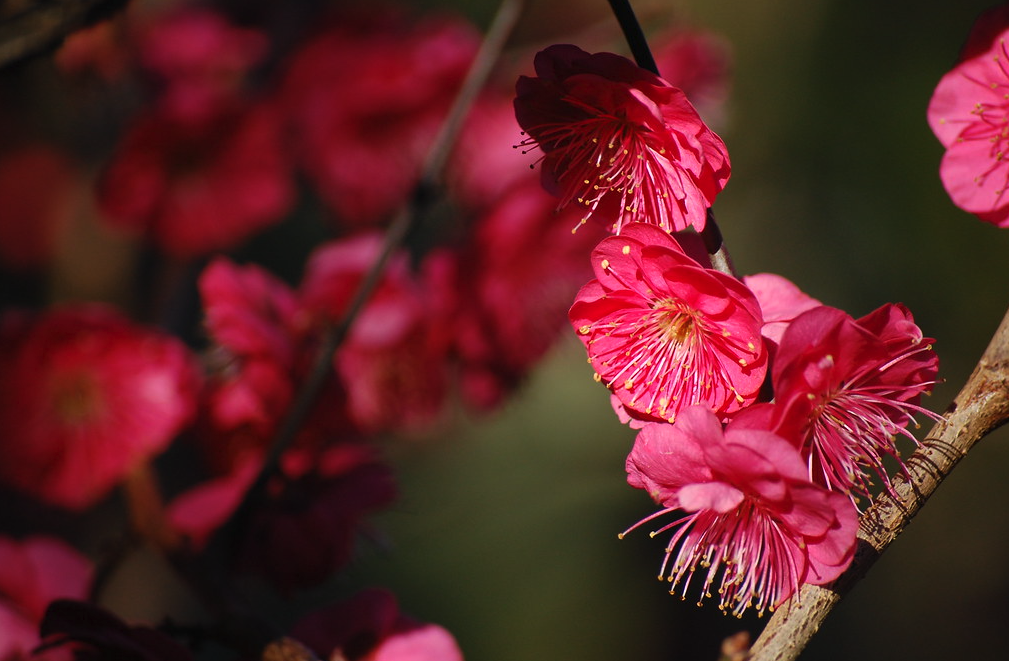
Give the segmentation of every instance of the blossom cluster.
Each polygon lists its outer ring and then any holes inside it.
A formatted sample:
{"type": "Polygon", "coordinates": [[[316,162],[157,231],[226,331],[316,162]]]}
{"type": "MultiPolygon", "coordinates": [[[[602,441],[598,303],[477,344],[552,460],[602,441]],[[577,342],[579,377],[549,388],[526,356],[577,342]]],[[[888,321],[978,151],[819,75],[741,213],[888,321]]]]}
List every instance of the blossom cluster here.
{"type": "MultiPolygon", "coordinates": [[[[512,145],[519,133],[505,76],[484,86],[464,123],[442,177],[441,201],[379,272],[375,289],[358,310],[352,302],[385,248],[380,228],[412,201],[425,159],[479,48],[480,34],[468,21],[453,15],[421,15],[391,5],[305,16],[290,8],[282,21],[230,14],[212,4],[163,3],[137,8],[70,36],[54,57],[49,86],[97,105],[74,117],[91,142],[79,147],[15,128],[30,123],[4,104],[0,138],[0,278],[0,487],[30,505],[20,529],[31,530],[36,522],[89,520],[117,507],[168,554],[225,554],[227,574],[257,576],[284,598],[343,573],[375,533],[373,515],[394,504],[399,490],[385,451],[388,438],[420,442],[446,430],[459,410],[478,415],[501,407],[563,334],[569,300],[592,273],[584,257],[606,230],[591,227],[569,236],[581,213],[573,208],[558,222],[552,199],[512,145]],[[272,456],[320,363],[327,376],[289,444],[272,456]],[[49,279],[78,260],[90,260],[78,271],[80,290],[48,292],[49,279]],[[118,263],[127,265],[113,277],[121,292],[94,297],[77,294],[118,263]],[[347,319],[353,321],[335,353],[320,359],[330,333],[347,319]],[[87,255],[80,239],[96,235],[108,242],[99,256],[87,255]],[[296,40],[289,33],[296,18],[305,21],[296,40]]],[[[0,657],[21,659],[39,642],[39,632],[97,654],[117,655],[121,644],[186,659],[189,651],[84,602],[101,596],[90,560],[54,536],[50,525],[41,541],[2,538],[11,576],[0,578],[0,607],[17,635],[0,642],[0,657]]],[[[462,658],[448,631],[406,619],[386,592],[345,595],[295,628],[320,657],[359,659],[462,658]]],[[[718,86],[697,80],[717,102],[718,86]]]]}
{"type": "Polygon", "coordinates": [[[892,458],[903,471],[895,438],[906,435],[917,413],[936,418],[918,403],[936,382],[937,356],[905,306],[889,303],[859,319],[811,298],[781,276],[766,273],[741,278],[715,269],[697,233],[705,230],[712,202],[729,178],[729,159],[724,143],[704,122],[679,88],[615,54],[587,52],[568,44],[542,50],[535,58],[536,77],[521,77],[516,85],[515,113],[527,136],[524,144],[540,149],[542,182],[565,205],[584,207],[583,225],[591,221],[612,230],[590,253],[595,277],[579,290],[569,311],[570,322],[584,345],[596,379],[609,389],[615,413],[639,433],[625,464],[630,485],[646,491],[663,508],[630,529],[676,511],[676,518],[651,534],[670,533],[659,575],[684,596],[694,583],[702,601],[716,591],[720,610],[739,616],[751,608],[760,613],[777,608],[804,583],[827,584],[849,565],[855,549],[859,499],[872,497],[873,479],[893,490],[885,462],[892,458]]]}

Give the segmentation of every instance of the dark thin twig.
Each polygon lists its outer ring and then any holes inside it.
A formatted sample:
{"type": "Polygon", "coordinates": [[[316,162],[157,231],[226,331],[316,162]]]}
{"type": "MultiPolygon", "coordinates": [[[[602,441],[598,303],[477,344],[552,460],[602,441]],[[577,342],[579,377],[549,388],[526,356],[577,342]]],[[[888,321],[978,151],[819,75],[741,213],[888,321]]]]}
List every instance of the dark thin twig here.
{"type": "Polygon", "coordinates": [[[658,68],[650,49],[643,31],[628,0],[608,0],[611,8],[622,30],[637,64],[641,67],[659,75],[658,68]]]}
{"type": "Polygon", "coordinates": [[[12,16],[4,16],[0,22],[0,68],[59,46],[66,37],[73,32],[111,15],[126,5],[127,0],[52,0],[44,2],[35,2],[29,9],[12,16]]]}
{"type": "MultiPolygon", "coordinates": [[[[660,75],[658,68],[641,27],[628,0],[608,0],[611,8],[622,30],[636,63],[643,68],[660,75]]],[[[714,269],[738,278],[728,251],[714,217],[713,211],[708,208],[705,228],[700,232],[714,269]]]]}
{"type": "Polygon", "coordinates": [[[275,471],[282,454],[293,442],[331,373],[333,354],[345,339],[353,323],[378,284],[390,257],[401,245],[409,229],[430,207],[449,154],[461,127],[462,121],[484,83],[517,19],[521,6],[521,0],[505,0],[501,5],[447,117],[434,141],[422,168],[419,181],[408,204],[398,212],[386,230],[380,254],[363,279],[343,316],[337,323],[326,328],[311,369],[275,437],[263,467],[239,508],[224,529],[240,523],[253,503],[257,502],[269,478],[275,471]]]}

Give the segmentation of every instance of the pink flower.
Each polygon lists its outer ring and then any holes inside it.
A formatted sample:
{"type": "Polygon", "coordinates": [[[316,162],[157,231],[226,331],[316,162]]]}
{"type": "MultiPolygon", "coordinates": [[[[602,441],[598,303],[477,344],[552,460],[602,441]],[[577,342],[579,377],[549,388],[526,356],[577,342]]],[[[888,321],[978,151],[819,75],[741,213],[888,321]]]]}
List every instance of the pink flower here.
{"type": "Polygon", "coordinates": [[[724,116],[724,105],[729,95],[731,60],[729,45],[725,39],[717,35],[697,30],[679,28],[653,40],[654,55],[660,75],[673,86],[681,89],[708,124],[715,123],[724,116]]]}
{"type": "MultiPolygon", "coordinates": [[[[19,541],[0,536],[0,659],[7,661],[33,658],[30,653],[40,642],[38,630],[47,606],[54,600],[64,598],[84,599],[87,595],[93,571],[90,561],[69,545],[59,539],[43,536],[32,536],[19,541]]],[[[44,658],[53,658],[47,654],[44,658]]]]}
{"type": "Polygon", "coordinates": [[[679,411],[693,404],[703,404],[722,416],[755,401],[767,368],[767,355],[761,336],[761,311],[753,294],[739,280],[703,266],[685,255],[672,237],[656,227],[639,223],[628,225],[619,237],[605,238],[591,254],[596,278],[580,290],[568,314],[599,377],[618,398],[630,416],[650,420],[674,420],[679,411]]]}
{"type": "MultiPolygon", "coordinates": [[[[393,256],[377,287],[354,321],[346,339],[334,355],[334,366],[346,393],[349,417],[367,431],[418,431],[437,421],[444,409],[448,387],[447,359],[450,337],[447,321],[437,317],[431,301],[439,295],[421,275],[412,273],[405,252],[393,256]]],[[[381,236],[367,233],[355,237],[325,244],[314,251],[307,264],[301,290],[303,305],[318,319],[336,323],[342,318],[358,286],[379,255],[381,236]]]]}
{"type": "Polygon", "coordinates": [[[371,588],[357,593],[350,599],[313,612],[297,623],[290,633],[317,654],[319,658],[342,659],[349,661],[463,661],[463,656],[451,634],[439,625],[419,623],[400,613],[395,595],[385,589],[371,588]]]}
{"type": "Polygon", "coordinates": [[[895,437],[899,434],[915,440],[906,427],[918,412],[938,420],[938,416],[919,406],[920,396],[935,384],[939,360],[931,347],[932,339],[923,337],[908,310],[901,305],[889,304],[856,321],[841,310],[821,305],[798,316],[783,334],[771,376],[778,410],[778,431],[798,439],[811,479],[839,492],[868,495],[868,473],[875,473],[889,490],[890,482],[883,462],[886,455],[899,460],[895,437]]]}
{"type": "MultiPolygon", "coordinates": [[[[239,570],[264,576],[284,591],[317,584],[350,561],[357,536],[368,515],[389,505],[397,497],[395,483],[389,467],[377,459],[372,448],[360,443],[338,443],[318,452],[297,448],[287,451],[281,459],[279,473],[268,482],[264,502],[253,512],[237,553],[236,566],[239,570]]],[[[236,510],[262,466],[261,454],[245,453],[231,474],[204,482],[175,498],[167,510],[173,526],[199,548],[236,510]]]]}
{"type": "Polygon", "coordinates": [[[265,439],[274,432],[277,421],[287,409],[294,391],[293,375],[299,344],[297,321],[298,304],[294,291],[257,265],[237,266],[220,256],[208,265],[200,275],[198,285],[204,308],[206,329],[215,344],[210,363],[212,368],[205,400],[211,426],[223,432],[246,428],[252,435],[265,439]]]}
{"type": "Polygon", "coordinates": [[[133,37],[141,65],[156,77],[161,86],[157,100],[158,109],[175,120],[185,122],[205,122],[240,95],[243,77],[266,53],[268,45],[266,36],[258,31],[231,25],[223,15],[206,8],[181,6],[148,19],[138,26],[133,37]]]}
{"type": "Polygon", "coordinates": [[[589,54],[572,45],[553,45],[535,56],[536,77],[520,77],[516,86],[515,115],[529,137],[521,144],[536,145],[543,151],[543,181],[546,188],[560,198],[560,207],[576,201],[586,212],[582,221],[599,212],[618,234],[627,223],[638,221],[652,223],[667,231],[704,227],[707,209],[728,180],[730,168],[725,144],[702,121],[681,90],[622,57],[608,53],[589,54]]]}
{"type": "Polygon", "coordinates": [[[448,16],[416,18],[370,7],[356,15],[338,15],[293,55],[282,88],[283,103],[289,118],[297,157],[322,199],[344,222],[357,226],[378,224],[404,203],[419,175],[420,167],[477,50],[480,38],[474,27],[458,18],[448,16]]]}
{"type": "Polygon", "coordinates": [[[626,461],[629,485],[646,490],[664,508],[629,529],[679,509],[684,515],[654,531],[653,536],[673,529],[659,576],[672,582],[671,592],[686,595],[697,571],[705,576],[699,589],[702,602],[714,585],[719,595],[719,609],[740,616],[751,607],[761,613],[775,609],[804,583],[825,584],[835,579],[850,563],[856,543],[857,511],[845,496],[810,483],[803,461],[791,443],[769,431],[750,428],[735,429],[732,423],[724,430],[715,415],[699,406],[684,409],[675,424],[653,423],[642,428],[626,461]]]}
{"type": "Polygon", "coordinates": [[[34,319],[19,319],[11,315],[5,319],[0,365],[0,476],[5,482],[47,502],[73,509],[85,509],[100,500],[137,464],[161,452],[190,421],[195,411],[198,375],[187,349],[175,338],[134,325],[113,310],[96,306],[58,308],[34,319]]]}
{"type": "Polygon", "coordinates": [[[928,121],[934,133],[947,150],[940,164],[940,176],[944,186],[956,206],[1000,227],[1009,227],[1009,160],[1003,158],[1009,147],[1009,56],[1005,41],[1009,30],[1004,30],[996,36],[985,51],[961,62],[941,79],[934,92],[928,108],[928,121]]]}
{"type": "MultiPolygon", "coordinates": [[[[553,345],[566,327],[566,312],[579,288],[592,274],[587,258],[592,248],[605,234],[600,227],[589,227],[572,237],[565,226],[557,222],[554,200],[533,180],[517,185],[476,220],[471,236],[458,252],[450,288],[458,298],[449,314],[461,363],[464,396],[479,407],[486,408],[499,404],[504,396],[518,386],[553,345]]],[[[564,212],[566,219],[576,220],[575,209],[564,212]]]]}
{"type": "Polygon", "coordinates": [[[804,293],[794,284],[782,276],[769,273],[762,273],[743,277],[743,281],[756,297],[760,305],[764,323],[761,334],[772,346],[776,347],[787,327],[799,314],[820,305],[820,302],[804,293]]]}
{"type": "Polygon", "coordinates": [[[264,228],[280,221],[293,202],[294,192],[278,119],[272,108],[265,105],[234,106],[196,122],[181,122],[158,110],[141,115],[129,129],[99,181],[98,204],[110,223],[148,236],[168,252],[179,257],[190,257],[232,248],[264,228]]]}

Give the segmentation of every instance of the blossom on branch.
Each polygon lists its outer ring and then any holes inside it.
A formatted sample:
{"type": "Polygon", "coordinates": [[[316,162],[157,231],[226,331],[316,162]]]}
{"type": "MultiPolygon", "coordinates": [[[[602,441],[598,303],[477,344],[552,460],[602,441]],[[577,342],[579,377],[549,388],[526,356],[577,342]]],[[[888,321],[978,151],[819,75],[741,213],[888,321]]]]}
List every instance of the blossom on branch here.
{"type": "Polygon", "coordinates": [[[993,38],[987,48],[979,49],[980,39],[986,41],[992,36],[976,29],[968,52],[982,51],[959,63],[939,81],[928,106],[927,117],[932,130],[947,150],[941,161],[939,173],[943,184],[955,205],[985,221],[1000,227],[1009,227],[1009,160],[1005,159],[1009,146],[1009,50],[1005,42],[1009,30],[1003,30],[993,38]]]}
{"type": "Polygon", "coordinates": [[[629,416],[647,420],[674,420],[680,409],[700,403],[722,416],[756,400],[767,369],[767,353],[761,336],[762,314],[755,296],[737,279],[704,266],[687,256],[673,237],[653,226],[638,223],[627,226],[621,235],[604,239],[591,254],[596,278],[580,290],[568,316],[587,350],[589,359],[600,379],[615,394],[629,416]]]}
{"type": "Polygon", "coordinates": [[[785,331],[775,358],[772,380],[778,411],[778,431],[798,440],[812,480],[843,493],[869,495],[869,473],[876,474],[888,491],[892,487],[882,460],[888,456],[900,461],[895,441],[897,434],[915,440],[906,428],[919,413],[936,419],[940,418],[919,405],[920,397],[937,382],[938,359],[932,347],[933,339],[924,337],[905,306],[889,303],[856,321],[839,309],[820,305],[798,316],[785,331]]]}
{"type": "Polygon", "coordinates": [[[682,91],[623,57],[608,53],[589,54],[573,45],[554,45],[538,53],[535,60],[536,77],[520,76],[516,86],[515,112],[519,123],[528,135],[522,146],[538,146],[542,153],[542,177],[545,188],[559,197],[561,207],[575,202],[585,208],[581,223],[598,214],[619,234],[626,224],[636,221],[652,223],[667,231],[705,227],[707,210],[730,176],[728,152],[722,140],[705,125],[682,91]]]}
{"type": "Polygon", "coordinates": [[[850,564],[856,543],[857,513],[852,503],[842,494],[831,492],[809,481],[805,464],[791,442],[769,431],[748,427],[736,429],[731,422],[724,431],[717,417],[699,405],[682,411],[675,424],[651,423],[640,430],[626,463],[629,485],[646,490],[663,508],[626,531],[680,509],[682,516],[652,532],[652,536],[672,531],[659,576],[672,583],[671,592],[685,596],[695,582],[701,595],[699,603],[717,589],[720,610],[739,616],[752,607],[760,614],[773,610],[805,583],[824,584],[836,578],[850,564]]]}

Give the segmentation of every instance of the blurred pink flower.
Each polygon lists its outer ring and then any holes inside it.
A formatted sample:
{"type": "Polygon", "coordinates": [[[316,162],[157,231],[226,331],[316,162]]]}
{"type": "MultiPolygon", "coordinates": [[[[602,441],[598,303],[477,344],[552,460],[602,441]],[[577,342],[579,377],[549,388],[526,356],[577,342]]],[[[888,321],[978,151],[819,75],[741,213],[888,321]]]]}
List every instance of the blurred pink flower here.
{"type": "MultiPolygon", "coordinates": [[[[498,405],[504,397],[518,386],[555,343],[566,327],[566,312],[579,288],[592,274],[588,258],[593,246],[607,234],[600,226],[589,226],[572,236],[553,210],[556,202],[533,179],[516,186],[477,218],[468,239],[455,253],[453,281],[449,287],[457,298],[450,313],[454,342],[460,361],[463,394],[470,403],[482,408],[498,405]]],[[[562,218],[577,222],[577,208],[563,211],[562,218]]]]}
{"type": "Polygon", "coordinates": [[[735,278],[705,267],[688,257],[670,235],[651,225],[637,223],[626,226],[621,235],[604,239],[591,254],[596,278],[580,290],[568,316],[586,347],[590,361],[603,383],[615,394],[631,417],[673,421],[680,410],[699,403],[724,416],[756,400],[767,369],[767,353],[761,336],[762,314],[754,294],[735,278]]]}
{"type": "MultiPolygon", "coordinates": [[[[75,549],[59,539],[46,536],[33,536],[20,540],[0,536],[0,659],[11,661],[33,658],[31,652],[40,642],[39,627],[47,607],[54,600],[62,598],[86,599],[93,572],[92,563],[75,549]]],[[[39,659],[70,658],[49,652],[39,659]]]]}
{"type": "MultiPolygon", "coordinates": [[[[264,501],[253,511],[237,552],[236,568],[263,576],[285,591],[317,584],[345,565],[351,559],[357,535],[368,515],[389,505],[398,494],[390,468],[377,459],[373,448],[359,443],[340,443],[318,452],[298,448],[287,451],[281,460],[279,473],[268,482],[264,501]]],[[[247,452],[229,475],[211,479],[177,496],[168,507],[171,524],[198,548],[236,511],[262,467],[262,455],[247,452]]]]}
{"type": "Polygon", "coordinates": [[[403,204],[419,176],[421,164],[476,53],[480,39],[475,27],[453,16],[415,18],[391,11],[372,10],[337,16],[295,52],[287,68],[281,96],[290,121],[296,153],[322,200],[337,214],[338,220],[354,225],[377,224],[403,204]]]}
{"type": "Polygon", "coordinates": [[[144,16],[136,21],[132,38],[140,64],[147,72],[154,75],[161,87],[155,102],[160,112],[174,121],[205,123],[241,95],[243,80],[248,71],[265,56],[269,45],[265,34],[256,30],[234,26],[222,15],[208,8],[189,6],[176,6],[167,11],[144,16]]]}
{"type": "Polygon", "coordinates": [[[31,319],[9,312],[3,323],[0,364],[0,479],[46,502],[73,509],[86,509],[106,495],[135,465],[163,451],[194,416],[198,376],[193,359],[184,345],[173,337],[134,325],[112,309],[95,305],[59,308],[31,319]]]}
{"type": "Polygon", "coordinates": [[[181,123],[155,108],[141,115],[127,131],[99,180],[98,205],[110,223],[147,236],[166,251],[178,257],[191,257],[233,248],[257,232],[280,221],[293,202],[294,191],[278,118],[272,107],[262,104],[232,107],[196,123],[181,123]]]}
{"type": "Polygon", "coordinates": [[[869,472],[877,475],[887,489],[892,488],[883,462],[886,455],[895,459],[902,470],[895,439],[898,434],[915,439],[906,428],[919,413],[935,419],[940,417],[919,406],[920,399],[937,381],[938,359],[932,347],[933,339],[924,337],[905,306],[890,303],[856,321],[841,310],[821,305],[798,316],[789,326],[781,340],[772,373],[779,432],[797,440],[808,465],[810,479],[842,493],[869,496],[869,472]]]}
{"type": "Polygon", "coordinates": [[[716,415],[698,405],[682,411],[675,424],[653,423],[642,428],[626,461],[629,485],[646,490],[663,509],[639,522],[627,531],[679,509],[684,515],[652,532],[652,536],[673,530],[659,575],[672,583],[671,593],[687,594],[696,573],[703,575],[700,601],[717,590],[720,610],[740,617],[749,608],[772,611],[804,583],[825,584],[836,578],[849,565],[854,553],[858,523],[857,511],[847,497],[811,483],[800,455],[790,442],[768,431],[748,427],[736,429],[731,422],[724,431],[716,415]]]}
{"type": "Polygon", "coordinates": [[[725,102],[729,96],[731,60],[729,42],[718,35],[698,30],[678,28],[652,39],[654,56],[658,70],[662,77],[672,85],[682,90],[692,104],[708,124],[717,123],[723,119],[725,102]]]}
{"type": "MultiPolygon", "coordinates": [[[[334,355],[334,366],[347,396],[348,413],[352,420],[368,431],[416,431],[427,427],[439,419],[443,411],[448,391],[449,373],[447,363],[450,337],[447,320],[438,316],[430,300],[440,294],[430,288],[439,282],[423,280],[423,272],[412,273],[405,253],[400,252],[393,255],[374,292],[355,319],[345,340],[334,355]]],[[[382,237],[370,232],[358,236],[328,243],[317,248],[309,259],[301,286],[302,304],[318,319],[336,323],[345,314],[351,298],[368,270],[378,258],[382,237]]]]}
{"type": "Polygon", "coordinates": [[[1009,30],[1003,30],[992,40],[989,48],[959,63],[940,80],[929,103],[927,117],[933,131],[946,150],[940,165],[940,177],[946,190],[956,206],[1000,227],[1009,227],[1009,161],[1004,157],[1009,145],[1009,54],[1005,42],[1009,30]]]}
{"type": "Polygon", "coordinates": [[[521,144],[538,146],[543,152],[542,174],[545,187],[560,198],[560,207],[577,201],[586,215],[581,222],[598,213],[618,234],[627,223],[638,221],[654,224],[667,231],[705,227],[707,209],[728,180],[730,172],[728,153],[722,140],[704,124],[681,90],[622,57],[608,53],[589,54],[572,45],[554,45],[537,54],[535,61],[536,77],[521,76],[516,86],[515,112],[519,123],[529,137],[521,144]]]}
{"type": "Polygon", "coordinates": [[[463,656],[453,636],[439,625],[418,623],[400,613],[395,596],[385,589],[370,588],[359,592],[349,599],[311,613],[296,624],[290,634],[314,651],[320,658],[343,659],[350,661],[463,661],[463,656]]]}

